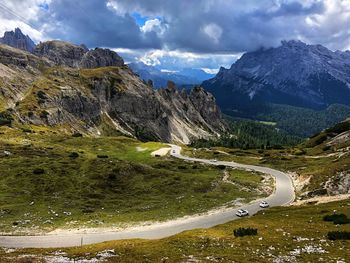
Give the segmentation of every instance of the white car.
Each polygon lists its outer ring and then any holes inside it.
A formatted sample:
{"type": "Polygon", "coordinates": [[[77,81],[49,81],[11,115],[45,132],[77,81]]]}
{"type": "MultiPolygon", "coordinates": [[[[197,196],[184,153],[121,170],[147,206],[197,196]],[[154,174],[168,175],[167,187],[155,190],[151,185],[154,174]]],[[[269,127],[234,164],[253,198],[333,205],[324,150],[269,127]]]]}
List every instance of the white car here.
{"type": "Polygon", "coordinates": [[[212,159],[211,162],[215,162],[214,163],[218,161],[216,159],[212,159]]]}
{"type": "Polygon", "coordinates": [[[239,209],[236,213],[236,216],[241,217],[248,216],[249,214],[248,210],[243,209],[239,209]]]}
{"type": "Polygon", "coordinates": [[[264,201],[262,201],[259,205],[261,208],[265,208],[269,207],[269,206],[268,202],[264,201]]]}

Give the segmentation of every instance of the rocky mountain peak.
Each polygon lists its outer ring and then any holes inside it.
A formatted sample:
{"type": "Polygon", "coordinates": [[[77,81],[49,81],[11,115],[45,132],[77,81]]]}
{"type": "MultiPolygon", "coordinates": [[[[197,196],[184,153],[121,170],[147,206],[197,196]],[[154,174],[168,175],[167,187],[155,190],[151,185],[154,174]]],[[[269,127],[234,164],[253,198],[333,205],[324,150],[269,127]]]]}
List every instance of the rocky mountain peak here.
{"type": "Polygon", "coordinates": [[[248,104],[255,101],[285,104],[313,108],[324,108],[333,103],[350,105],[350,57],[348,52],[334,52],[321,45],[308,45],[300,41],[290,40],[292,41],[283,41],[281,46],[276,48],[260,49],[256,51],[246,53],[227,70],[221,69],[215,78],[204,82],[203,86],[213,93],[216,97],[221,107],[231,106],[228,104],[248,104]]]}
{"type": "Polygon", "coordinates": [[[51,61],[57,65],[64,65],[70,67],[78,67],[81,60],[84,55],[87,51],[82,47],[67,42],[55,40],[53,41],[49,41],[38,44],[34,51],[34,54],[41,57],[44,57],[51,61]]]}
{"type": "Polygon", "coordinates": [[[293,40],[285,41],[287,40],[282,40],[281,43],[283,47],[294,48],[299,48],[297,47],[302,48],[300,47],[304,48],[307,47],[307,44],[299,40],[293,40]]]}
{"type": "Polygon", "coordinates": [[[32,53],[35,47],[35,44],[28,35],[24,35],[20,29],[18,28],[17,28],[13,31],[9,31],[5,32],[3,37],[1,38],[0,39],[0,43],[8,45],[12,47],[24,50],[32,53]]]}
{"type": "Polygon", "coordinates": [[[109,49],[95,48],[94,50],[90,50],[84,54],[79,64],[81,68],[96,68],[101,67],[116,66],[120,66],[124,65],[124,60],[115,52],[109,49]]]}

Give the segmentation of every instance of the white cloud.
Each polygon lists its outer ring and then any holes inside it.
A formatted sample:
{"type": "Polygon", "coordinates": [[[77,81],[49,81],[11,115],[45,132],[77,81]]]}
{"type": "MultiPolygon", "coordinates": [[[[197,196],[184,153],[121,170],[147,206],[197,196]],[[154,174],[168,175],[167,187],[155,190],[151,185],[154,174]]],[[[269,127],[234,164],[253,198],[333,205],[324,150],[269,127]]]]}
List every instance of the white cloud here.
{"type": "Polygon", "coordinates": [[[176,70],[172,70],[164,69],[159,70],[164,73],[177,73],[180,71],[176,70]]]}
{"type": "Polygon", "coordinates": [[[38,42],[44,40],[45,38],[41,32],[33,28],[21,21],[15,20],[9,20],[1,18],[0,19],[0,34],[1,36],[3,32],[7,31],[11,31],[18,27],[19,28],[20,28],[25,35],[29,35],[31,39],[35,42],[38,42]]]}
{"type": "Polygon", "coordinates": [[[47,39],[43,33],[44,24],[41,24],[39,28],[34,25],[38,21],[39,13],[42,12],[42,8],[40,6],[51,3],[51,0],[28,0],[24,1],[20,0],[12,0],[10,1],[6,1],[1,5],[0,14],[0,35],[4,32],[13,30],[18,27],[23,31],[23,33],[28,35],[36,42],[38,42],[47,39]]]}
{"type": "Polygon", "coordinates": [[[201,71],[202,69],[205,73],[210,74],[216,74],[220,71],[219,70],[218,68],[214,69],[208,68],[201,68],[201,71]]]}
{"type": "Polygon", "coordinates": [[[218,44],[222,35],[223,31],[221,27],[214,23],[209,23],[211,24],[208,24],[203,27],[202,26],[202,31],[217,44],[217,42],[218,44]]]}
{"type": "Polygon", "coordinates": [[[156,19],[151,19],[146,21],[144,25],[140,28],[143,33],[154,32],[155,32],[160,35],[164,34],[166,30],[167,26],[161,22],[158,18],[154,18],[156,19]]]}
{"type": "Polygon", "coordinates": [[[227,53],[221,54],[203,53],[199,53],[189,52],[178,50],[152,50],[141,53],[135,54],[136,61],[140,61],[147,65],[152,66],[157,66],[161,65],[163,68],[167,68],[169,70],[178,70],[182,68],[202,68],[205,66],[203,70],[205,69],[208,73],[218,71],[218,67],[222,66],[226,67],[230,67],[240,56],[241,58],[242,53],[227,53]]]}

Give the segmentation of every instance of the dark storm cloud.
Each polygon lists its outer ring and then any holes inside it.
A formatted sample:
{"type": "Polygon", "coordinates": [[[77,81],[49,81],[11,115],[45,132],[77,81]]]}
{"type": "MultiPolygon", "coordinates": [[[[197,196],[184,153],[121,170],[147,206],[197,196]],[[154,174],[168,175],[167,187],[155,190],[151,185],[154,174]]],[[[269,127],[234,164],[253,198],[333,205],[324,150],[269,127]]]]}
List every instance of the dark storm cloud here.
{"type": "Polygon", "coordinates": [[[159,15],[165,18],[168,28],[165,33],[161,37],[163,45],[171,49],[177,49],[195,52],[239,52],[256,49],[261,46],[274,46],[279,44],[281,40],[285,39],[300,38],[300,34],[305,26],[305,17],[311,15],[322,14],[325,9],[323,1],[315,1],[289,0],[281,1],[261,0],[257,1],[249,0],[245,1],[229,0],[176,1],[164,0],[160,1],[156,0],[141,1],[135,0],[111,0],[120,11],[129,12],[132,10],[148,15],[159,15]]]}
{"type": "Polygon", "coordinates": [[[275,17],[284,16],[302,16],[312,14],[322,13],[323,12],[325,7],[323,3],[324,2],[315,2],[308,6],[304,6],[301,2],[294,1],[296,2],[283,2],[279,5],[277,9],[269,11],[270,10],[258,10],[251,15],[255,16],[259,16],[263,17],[267,19],[271,19],[275,17]]]}
{"type": "MultiPolygon", "coordinates": [[[[162,49],[187,51],[199,53],[231,53],[249,51],[264,46],[278,46],[281,40],[298,39],[311,43],[320,43],[334,49],[344,49],[349,47],[350,5],[350,0],[176,0],[79,0],[75,1],[67,0],[8,0],[7,5],[20,14],[24,9],[29,10],[27,19],[36,25],[40,33],[47,38],[57,38],[78,43],[83,42],[91,47],[98,46],[137,49],[162,49]],[[145,20],[141,22],[136,18],[141,17],[145,20]]],[[[6,26],[11,16],[4,16],[6,26]]]]}
{"type": "Polygon", "coordinates": [[[46,26],[45,33],[51,37],[76,42],[85,42],[89,47],[97,46],[120,47],[133,49],[138,48],[164,48],[203,53],[214,52],[239,52],[255,49],[261,46],[277,45],[281,39],[296,38],[304,24],[304,17],[311,14],[318,14],[324,11],[323,1],[304,1],[296,0],[292,1],[264,0],[255,1],[251,0],[244,1],[232,0],[209,0],[193,1],[181,0],[177,1],[167,0],[92,0],[86,1],[52,0],[49,4],[47,10],[42,11],[38,23],[44,22],[46,26]],[[150,28],[146,31],[141,29],[131,14],[136,13],[152,18],[156,18],[160,21],[157,30],[150,28]]]}
{"type": "Polygon", "coordinates": [[[160,39],[152,32],[145,34],[142,33],[134,18],[127,13],[123,14],[118,14],[108,7],[106,2],[102,0],[75,1],[67,0],[54,0],[48,5],[48,9],[42,12],[38,23],[46,23],[45,33],[52,38],[57,38],[76,43],[83,42],[90,47],[100,46],[111,47],[144,48],[161,48],[160,39]]]}

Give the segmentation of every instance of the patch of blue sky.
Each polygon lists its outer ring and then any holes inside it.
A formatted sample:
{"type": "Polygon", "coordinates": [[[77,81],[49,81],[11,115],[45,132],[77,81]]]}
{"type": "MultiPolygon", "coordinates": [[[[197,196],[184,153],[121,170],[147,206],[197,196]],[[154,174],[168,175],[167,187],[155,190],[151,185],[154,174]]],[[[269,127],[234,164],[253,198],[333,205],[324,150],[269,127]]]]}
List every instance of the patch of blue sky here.
{"type": "Polygon", "coordinates": [[[39,7],[43,10],[47,11],[49,8],[49,6],[47,2],[43,2],[39,4],[39,7]]]}
{"type": "Polygon", "coordinates": [[[136,22],[140,27],[145,25],[146,21],[150,19],[146,16],[142,16],[141,14],[137,12],[134,12],[130,14],[135,20],[136,22]]]}

